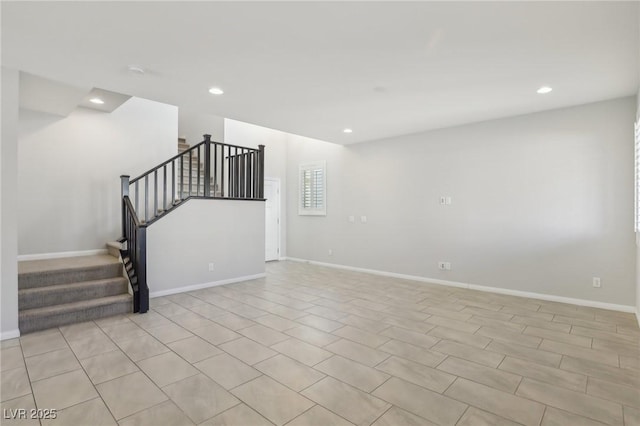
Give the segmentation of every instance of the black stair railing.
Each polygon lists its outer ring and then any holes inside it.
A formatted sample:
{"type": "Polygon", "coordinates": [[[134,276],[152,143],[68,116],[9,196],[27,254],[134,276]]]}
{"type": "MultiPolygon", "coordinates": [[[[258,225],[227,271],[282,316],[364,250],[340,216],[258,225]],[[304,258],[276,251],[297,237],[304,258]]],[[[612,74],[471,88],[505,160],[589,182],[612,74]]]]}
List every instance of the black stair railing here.
{"type": "Polygon", "coordinates": [[[149,292],[146,280],[146,228],[191,198],[205,199],[264,200],[264,144],[257,149],[211,141],[211,135],[204,135],[203,141],[133,179],[126,175],[121,176],[123,248],[121,252],[134,294],[134,312],[145,313],[148,309],[148,298],[149,292]]]}

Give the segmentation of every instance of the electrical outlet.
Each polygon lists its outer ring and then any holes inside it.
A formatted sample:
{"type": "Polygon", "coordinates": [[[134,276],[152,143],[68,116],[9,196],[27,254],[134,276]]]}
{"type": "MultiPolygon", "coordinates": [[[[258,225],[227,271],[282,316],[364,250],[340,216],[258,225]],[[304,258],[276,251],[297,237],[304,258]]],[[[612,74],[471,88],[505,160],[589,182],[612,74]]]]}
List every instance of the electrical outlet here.
{"type": "Polygon", "coordinates": [[[446,200],[447,202],[446,196],[440,196],[440,202],[439,200],[440,205],[446,205],[446,200]]]}
{"type": "Polygon", "coordinates": [[[208,270],[211,271],[209,272],[214,271],[214,262],[213,264],[212,262],[208,264],[208,270]]]}
{"type": "Polygon", "coordinates": [[[451,270],[451,263],[449,262],[445,262],[445,270],[451,270]]]}
{"type": "Polygon", "coordinates": [[[593,287],[596,288],[600,288],[601,286],[601,278],[599,277],[593,277],[593,287]]]}
{"type": "Polygon", "coordinates": [[[328,255],[331,256],[333,255],[333,250],[331,249],[328,250],[328,255]]]}
{"type": "Polygon", "coordinates": [[[438,264],[439,271],[440,270],[446,270],[446,262],[439,261],[438,264]]]}
{"type": "Polygon", "coordinates": [[[367,223],[367,216],[364,216],[364,215],[360,217],[361,223],[367,223]]]}

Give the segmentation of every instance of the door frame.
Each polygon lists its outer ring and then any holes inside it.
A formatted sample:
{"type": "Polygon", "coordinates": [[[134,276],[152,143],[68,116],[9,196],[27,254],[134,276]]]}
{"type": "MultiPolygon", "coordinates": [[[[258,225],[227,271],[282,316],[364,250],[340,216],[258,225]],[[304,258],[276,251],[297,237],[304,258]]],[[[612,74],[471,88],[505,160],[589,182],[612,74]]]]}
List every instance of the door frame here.
{"type": "MultiPolygon", "coordinates": [[[[277,258],[269,261],[278,261],[282,259],[281,244],[281,231],[282,219],[281,190],[281,179],[273,177],[264,177],[264,181],[270,181],[275,183],[277,188],[277,197],[278,217],[277,246],[277,258]]],[[[265,230],[265,239],[266,237],[266,228],[265,230]]],[[[265,255],[266,253],[266,246],[265,248],[265,255]]],[[[267,260],[264,261],[267,262],[267,260]]]]}

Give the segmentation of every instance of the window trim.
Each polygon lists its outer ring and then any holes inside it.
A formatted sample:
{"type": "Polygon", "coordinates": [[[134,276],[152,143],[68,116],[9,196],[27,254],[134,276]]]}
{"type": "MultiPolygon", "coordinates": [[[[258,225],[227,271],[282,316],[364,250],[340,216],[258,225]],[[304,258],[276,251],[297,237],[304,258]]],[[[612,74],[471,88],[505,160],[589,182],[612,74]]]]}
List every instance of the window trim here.
{"type": "Polygon", "coordinates": [[[298,182],[298,214],[302,216],[326,216],[327,203],[326,166],[326,161],[316,161],[312,162],[302,163],[299,165],[298,182]],[[303,207],[303,198],[302,194],[303,190],[303,172],[310,170],[312,171],[322,169],[322,181],[321,186],[323,193],[323,202],[321,208],[303,207]]]}

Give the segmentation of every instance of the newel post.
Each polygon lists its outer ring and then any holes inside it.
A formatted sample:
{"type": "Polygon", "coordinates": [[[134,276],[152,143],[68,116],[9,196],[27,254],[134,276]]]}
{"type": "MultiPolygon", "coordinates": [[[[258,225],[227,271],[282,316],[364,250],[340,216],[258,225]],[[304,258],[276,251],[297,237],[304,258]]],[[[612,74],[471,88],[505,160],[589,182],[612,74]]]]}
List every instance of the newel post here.
{"type": "Polygon", "coordinates": [[[263,145],[259,145],[259,169],[258,173],[259,181],[259,191],[258,198],[264,198],[264,164],[265,146],[263,145]]]}
{"type": "Polygon", "coordinates": [[[211,135],[207,134],[204,134],[204,162],[204,197],[211,197],[210,191],[211,175],[211,160],[210,153],[211,135]]]}
{"type": "Polygon", "coordinates": [[[122,215],[121,219],[122,223],[121,222],[122,228],[122,237],[125,238],[126,236],[126,217],[124,197],[129,195],[129,185],[130,175],[121,175],[121,205],[122,215]]]}

